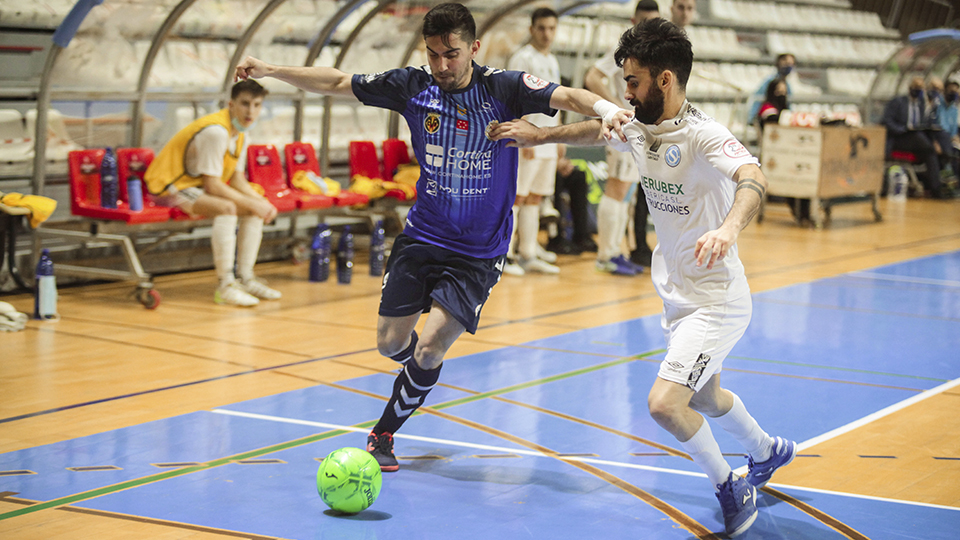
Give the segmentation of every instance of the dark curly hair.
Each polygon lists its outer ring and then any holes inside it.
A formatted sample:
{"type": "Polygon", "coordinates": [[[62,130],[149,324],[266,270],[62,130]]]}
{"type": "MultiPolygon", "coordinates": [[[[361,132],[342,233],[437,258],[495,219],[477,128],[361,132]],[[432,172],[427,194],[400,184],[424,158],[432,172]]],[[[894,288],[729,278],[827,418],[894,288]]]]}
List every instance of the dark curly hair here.
{"type": "Polygon", "coordinates": [[[676,75],[680,88],[684,90],[692,69],[693,55],[691,43],[682,28],[662,18],[656,18],[640,22],[622,34],[615,55],[616,64],[621,67],[627,58],[633,58],[641,67],[649,69],[651,77],[655,78],[664,71],[671,71],[676,75]]]}

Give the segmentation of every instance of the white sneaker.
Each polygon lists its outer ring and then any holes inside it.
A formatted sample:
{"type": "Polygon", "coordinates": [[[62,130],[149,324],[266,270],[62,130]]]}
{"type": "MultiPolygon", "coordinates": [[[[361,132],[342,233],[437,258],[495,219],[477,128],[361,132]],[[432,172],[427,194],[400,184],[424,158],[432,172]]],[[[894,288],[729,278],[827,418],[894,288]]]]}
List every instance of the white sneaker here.
{"type": "Polygon", "coordinates": [[[257,278],[254,278],[250,280],[240,280],[240,287],[247,293],[260,299],[271,300],[276,300],[282,298],[282,293],[267,286],[265,282],[257,278]]]}
{"type": "Polygon", "coordinates": [[[238,282],[234,281],[216,288],[214,299],[215,303],[225,305],[232,305],[246,307],[256,306],[259,302],[258,298],[246,292],[238,282]]]}
{"type": "Polygon", "coordinates": [[[535,258],[530,260],[521,260],[520,263],[525,272],[536,272],[548,274],[560,274],[560,268],[545,261],[540,259],[535,258]]]}
{"type": "Polygon", "coordinates": [[[552,264],[556,263],[557,259],[557,254],[553,252],[547,250],[542,246],[538,243],[536,247],[536,257],[539,259],[552,264]]]}
{"type": "Polygon", "coordinates": [[[505,274],[517,276],[523,276],[525,273],[524,269],[513,259],[508,259],[503,269],[503,273],[505,274]]]}

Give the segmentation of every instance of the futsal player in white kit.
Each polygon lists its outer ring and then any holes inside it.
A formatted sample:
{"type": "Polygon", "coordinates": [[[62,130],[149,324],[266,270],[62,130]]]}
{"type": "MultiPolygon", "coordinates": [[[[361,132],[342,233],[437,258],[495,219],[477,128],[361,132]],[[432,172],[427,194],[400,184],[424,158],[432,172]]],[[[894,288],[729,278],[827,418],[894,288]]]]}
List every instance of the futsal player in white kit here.
{"type": "MultiPolygon", "coordinates": [[[[514,228],[518,238],[519,261],[515,259],[512,247],[508,255],[508,262],[503,272],[521,275],[527,271],[556,274],[561,270],[551,263],[556,262],[556,254],[539,247],[538,238],[540,223],[540,203],[543,198],[552,196],[555,190],[557,166],[559,155],[556,143],[521,150],[519,159],[516,203],[513,208],[514,216],[514,228]]],[[[549,82],[560,83],[560,71],[558,59],[550,51],[557,30],[558,16],[554,10],[541,7],[532,12],[530,29],[531,41],[519,49],[508,61],[507,69],[529,73],[549,82]]],[[[524,118],[538,126],[559,126],[559,115],[532,114],[524,118]]]]}
{"type": "MultiPolygon", "coordinates": [[[[512,139],[521,147],[544,142],[589,145],[603,141],[619,151],[633,153],[659,241],[653,253],[652,280],[665,305],[661,321],[668,349],[648,398],[649,411],[658,424],[676,437],[682,447],[704,471],[716,489],[728,536],[737,536],[749,528],[757,517],[756,488],[764,486],[775,470],[791,462],[796,453],[796,443],[766,434],[734,393],[720,387],[721,364],[747,328],[752,310],[750,292],[735,243],[740,232],[758,211],[767,183],[755,157],[724,127],[686,102],[685,88],[694,59],[689,40],[679,27],[663,19],[652,19],[623,33],[615,56],[627,83],[626,98],[635,108],[635,119],[623,129],[627,142],[609,136],[608,129],[597,120],[550,128],[539,128],[521,120],[501,125],[490,134],[496,139],[512,139]],[[746,477],[737,477],[723,457],[704,414],[739,441],[750,454],[746,477]]],[[[596,110],[607,119],[617,111],[596,110]]]]}

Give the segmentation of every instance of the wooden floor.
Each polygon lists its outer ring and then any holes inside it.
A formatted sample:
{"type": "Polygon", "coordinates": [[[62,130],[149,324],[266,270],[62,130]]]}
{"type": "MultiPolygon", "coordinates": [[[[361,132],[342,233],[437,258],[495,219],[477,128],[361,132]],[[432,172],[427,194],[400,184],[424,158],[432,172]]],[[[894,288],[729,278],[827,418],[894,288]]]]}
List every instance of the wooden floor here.
{"type": "MultiPolygon", "coordinates": [[[[375,332],[380,283],[359,264],[352,285],[308,283],[306,267],[284,261],[258,265],[258,273],[285,294],[282,300],[247,309],[218,306],[212,302],[214,277],[211,271],[160,276],[155,282],[164,299],[159,309],[148,312],[132,299],[130,284],[98,284],[60,289],[59,322],[30,322],[26,331],[0,335],[0,419],[20,418],[0,424],[0,454],[99,433],[250,399],[395,369],[395,364],[376,353],[375,332]]],[[[834,207],[832,220],[822,231],[795,227],[785,207],[770,206],[763,224],[752,223],[739,237],[740,252],[754,293],[920,257],[960,250],[960,201],[911,200],[905,203],[881,202],[884,221],[874,224],[868,205],[856,204],[834,207]]],[[[910,456],[960,456],[960,389],[955,388],[808,450],[828,458],[809,465],[801,461],[779,473],[780,482],[820,489],[850,491],[854,485],[858,494],[960,507],[960,461],[911,460],[910,456]],[[902,457],[880,470],[852,458],[865,453],[902,457]]],[[[560,257],[560,276],[504,276],[485,308],[477,335],[464,335],[451,349],[448,359],[659,313],[661,305],[647,275],[629,279],[594,272],[592,254],[560,257]]],[[[145,520],[115,521],[118,516],[51,509],[0,522],[0,536],[7,538],[222,538],[218,531],[175,529],[145,520]]],[[[0,297],[26,313],[32,311],[31,297],[10,295],[0,297]]],[[[0,513],[18,508],[17,503],[0,497],[0,513]]],[[[924,358],[905,358],[903,362],[923,362],[924,358]]]]}

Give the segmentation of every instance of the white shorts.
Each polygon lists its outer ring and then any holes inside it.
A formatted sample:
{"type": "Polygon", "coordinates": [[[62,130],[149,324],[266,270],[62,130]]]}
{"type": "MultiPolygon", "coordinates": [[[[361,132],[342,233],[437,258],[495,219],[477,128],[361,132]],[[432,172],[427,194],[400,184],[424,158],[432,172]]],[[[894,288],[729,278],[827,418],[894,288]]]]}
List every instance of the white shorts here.
{"type": "Polygon", "coordinates": [[[191,187],[179,190],[171,186],[162,195],[153,197],[155,204],[165,207],[178,208],[190,215],[193,215],[192,210],[194,203],[205,193],[203,189],[199,187],[191,187]]]}
{"type": "Polygon", "coordinates": [[[752,300],[750,295],[745,295],[741,298],[724,304],[701,307],[676,307],[665,303],[661,321],[667,344],[667,354],[660,366],[658,377],[686,386],[698,392],[712,376],[721,372],[723,361],[748,328],[752,313],[752,300]]]}
{"type": "Polygon", "coordinates": [[[632,183],[638,183],[640,179],[639,173],[631,152],[620,152],[609,147],[606,147],[606,159],[608,166],[608,177],[617,179],[623,182],[632,183]]]}
{"type": "Polygon", "coordinates": [[[558,157],[525,159],[521,157],[519,161],[517,191],[517,196],[526,196],[532,193],[537,195],[552,196],[555,190],[558,157]]]}

